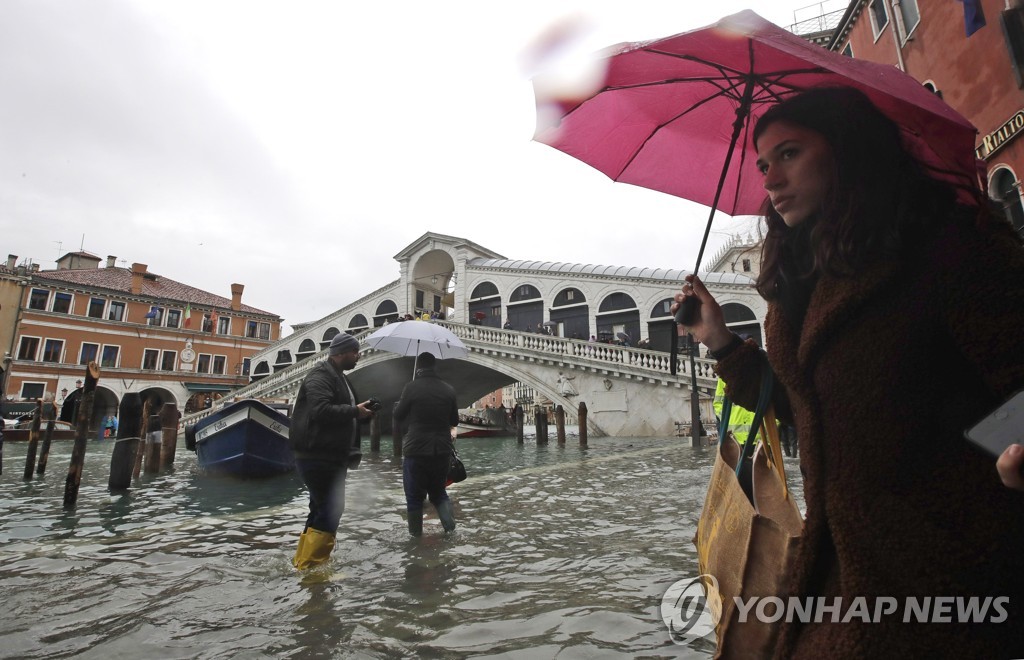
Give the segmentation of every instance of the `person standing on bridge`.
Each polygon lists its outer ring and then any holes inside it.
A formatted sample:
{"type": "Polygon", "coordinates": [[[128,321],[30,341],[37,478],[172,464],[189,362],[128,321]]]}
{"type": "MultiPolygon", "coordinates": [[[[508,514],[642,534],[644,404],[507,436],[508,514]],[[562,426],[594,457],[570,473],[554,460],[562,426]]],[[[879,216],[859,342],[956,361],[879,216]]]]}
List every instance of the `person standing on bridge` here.
{"type": "Polygon", "coordinates": [[[394,410],[394,418],[407,428],[403,439],[403,483],[406,499],[409,533],[417,537],[422,534],[423,505],[426,498],[434,505],[446,533],[452,532],[456,526],[453,509],[445,487],[454,447],[451,429],[459,424],[457,399],[455,389],[436,375],[434,368],[436,360],[433,354],[425,352],[416,357],[418,366],[414,379],[406,385],[394,410]]]}
{"type": "Polygon", "coordinates": [[[1011,593],[1004,615],[975,621],[955,612],[940,625],[927,625],[896,616],[875,622],[784,621],[774,656],[779,658],[948,657],[1022,657],[1024,651],[1024,573],[1019,564],[1024,535],[1024,496],[1006,473],[1010,459],[998,463],[963,439],[964,431],[1024,385],[1024,249],[1010,225],[986,206],[984,192],[961,184],[978,205],[959,205],[956,190],[915,158],[902,143],[901,129],[862,93],[850,88],[829,88],[796,94],[766,110],[752,131],[766,198],[763,264],[755,286],[768,303],[765,325],[767,352],[729,331],[720,305],[697,276],[688,275],[671,311],[692,297],[700,304],[691,325],[678,327],[710,348],[731,398],[751,410],[756,406],[765,359],[778,377],[772,401],[780,421],[796,425],[807,512],[802,535],[784,580],[786,592],[797,598],[847,603],[890,595],[904,612],[911,597],[976,596],[981,600],[1011,593]]]}
{"type": "Polygon", "coordinates": [[[355,367],[359,358],[359,341],[345,332],[333,337],[328,350],[328,358],[310,371],[300,386],[290,424],[289,439],[296,457],[296,467],[309,492],[309,512],[292,564],[300,570],[312,567],[327,561],[334,547],[337,529],[345,507],[345,485],[348,468],[357,466],[360,456],[360,423],[369,420],[374,414],[367,401],[356,405],[357,396],[343,372],[355,367]]]}

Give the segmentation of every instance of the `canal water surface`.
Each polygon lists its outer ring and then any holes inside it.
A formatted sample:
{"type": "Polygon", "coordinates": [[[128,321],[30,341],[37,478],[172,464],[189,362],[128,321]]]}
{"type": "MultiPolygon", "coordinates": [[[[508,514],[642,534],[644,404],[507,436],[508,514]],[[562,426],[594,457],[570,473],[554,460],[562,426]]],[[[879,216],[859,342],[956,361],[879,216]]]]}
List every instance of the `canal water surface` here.
{"type": "MultiPolygon", "coordinates": [[[[514,438],[460,440],[459,449],[470,478],[450,488],[459,528],[446,538],[430,506],[422,539],[411,539],[406,532],[400,463],[389,452],[367,456],[349,479],[347,508],[330,563],[302,576],[289,564],[306,512],[306,493],[296,476],[244,482],[200,474],[193,453],[179,449],[174,471],[139,479],[125,495],[106,492],[111,442],[90,441],[77,507],[66,513],[61,505],[72,443],[55,443],[45,475],[23,482],[26,443],[5,443],[0,490],[0,658],[396,658],[709,658],[714,641],[701,638],[683,646],[672,643],[661,617],[661,597],[672,583],[698,574],[692,542],[714,456],[711,450],[690,448],[681,439],[591,438],[588,450],[579,448],[574,437],[565,446],[517,444],[514,438]]],[[[791,481],[800,495],[795,463],[790,463],[791,481]]]]}

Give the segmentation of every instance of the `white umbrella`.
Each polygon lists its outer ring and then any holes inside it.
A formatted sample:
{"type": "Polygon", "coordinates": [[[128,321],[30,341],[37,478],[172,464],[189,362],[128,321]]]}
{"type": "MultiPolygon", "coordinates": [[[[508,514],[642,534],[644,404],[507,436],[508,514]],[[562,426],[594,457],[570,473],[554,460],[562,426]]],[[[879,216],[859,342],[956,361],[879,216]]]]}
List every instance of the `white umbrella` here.
{"type": "Polygon", "coordinates": [[[375,331],[365,339],[366,345],[372,348],[402,355],[415,357],[424,352],[428,352],[441,359],[464,357],[469,353],[464,344],[453,332],[442,326],[430,322],[420,321],[403,321],[388,324],[375,331]]]}

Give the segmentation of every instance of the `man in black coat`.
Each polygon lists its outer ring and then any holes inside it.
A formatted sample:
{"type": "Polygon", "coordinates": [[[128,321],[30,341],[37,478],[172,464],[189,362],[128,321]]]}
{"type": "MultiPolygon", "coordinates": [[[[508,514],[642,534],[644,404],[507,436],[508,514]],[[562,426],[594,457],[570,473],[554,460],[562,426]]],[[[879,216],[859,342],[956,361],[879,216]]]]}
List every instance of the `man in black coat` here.
{"type": "Polygon", "coordinates": [[[456,393],[453,387],[438,377],[434,371],[435,357],[428,352],[418,355],[416,377],[406,385],[394,412],[395,419],[403,423],[406,429],[403,441],[403,482],[407,505],[409,532],[414,536],[421,536],[424,499],[428,497],[437,510],[445,532],[452,532],[455,528],[454,514],[445,487],[451,456],[454,450],[451,428],[458,425],[458,411],[456,393]]]}
{"type": "Polygon", "coordinates": [[[345,505],[345,482],[348,468],[357,466],[360,456],[360,423],[375,415],[366,402],[356,404],[357,396],[342,372],[356,367],[359,357],[359,342],[348,333],[340,333],[331,340],[328,358],[309,372],[300,386],[290,424],[289,436],[296,458],[296,467],[309,492],[309,514],[292,563],[300,570],[326,562],[334,546],[336,533],[345,505]]]}

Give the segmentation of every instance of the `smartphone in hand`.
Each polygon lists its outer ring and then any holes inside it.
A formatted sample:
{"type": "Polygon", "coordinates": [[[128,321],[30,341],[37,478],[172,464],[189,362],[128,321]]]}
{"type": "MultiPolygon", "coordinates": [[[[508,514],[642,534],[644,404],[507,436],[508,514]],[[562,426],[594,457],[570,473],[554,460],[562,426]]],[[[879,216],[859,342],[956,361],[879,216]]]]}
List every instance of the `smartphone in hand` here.
{"type": "Polygon", "coordinates": [[[1014,443],[1024,443],[1024,389],[1015,394],[976,424],[965,431],[967,439],[998,458],[1008,446],[1014,443]]]}

